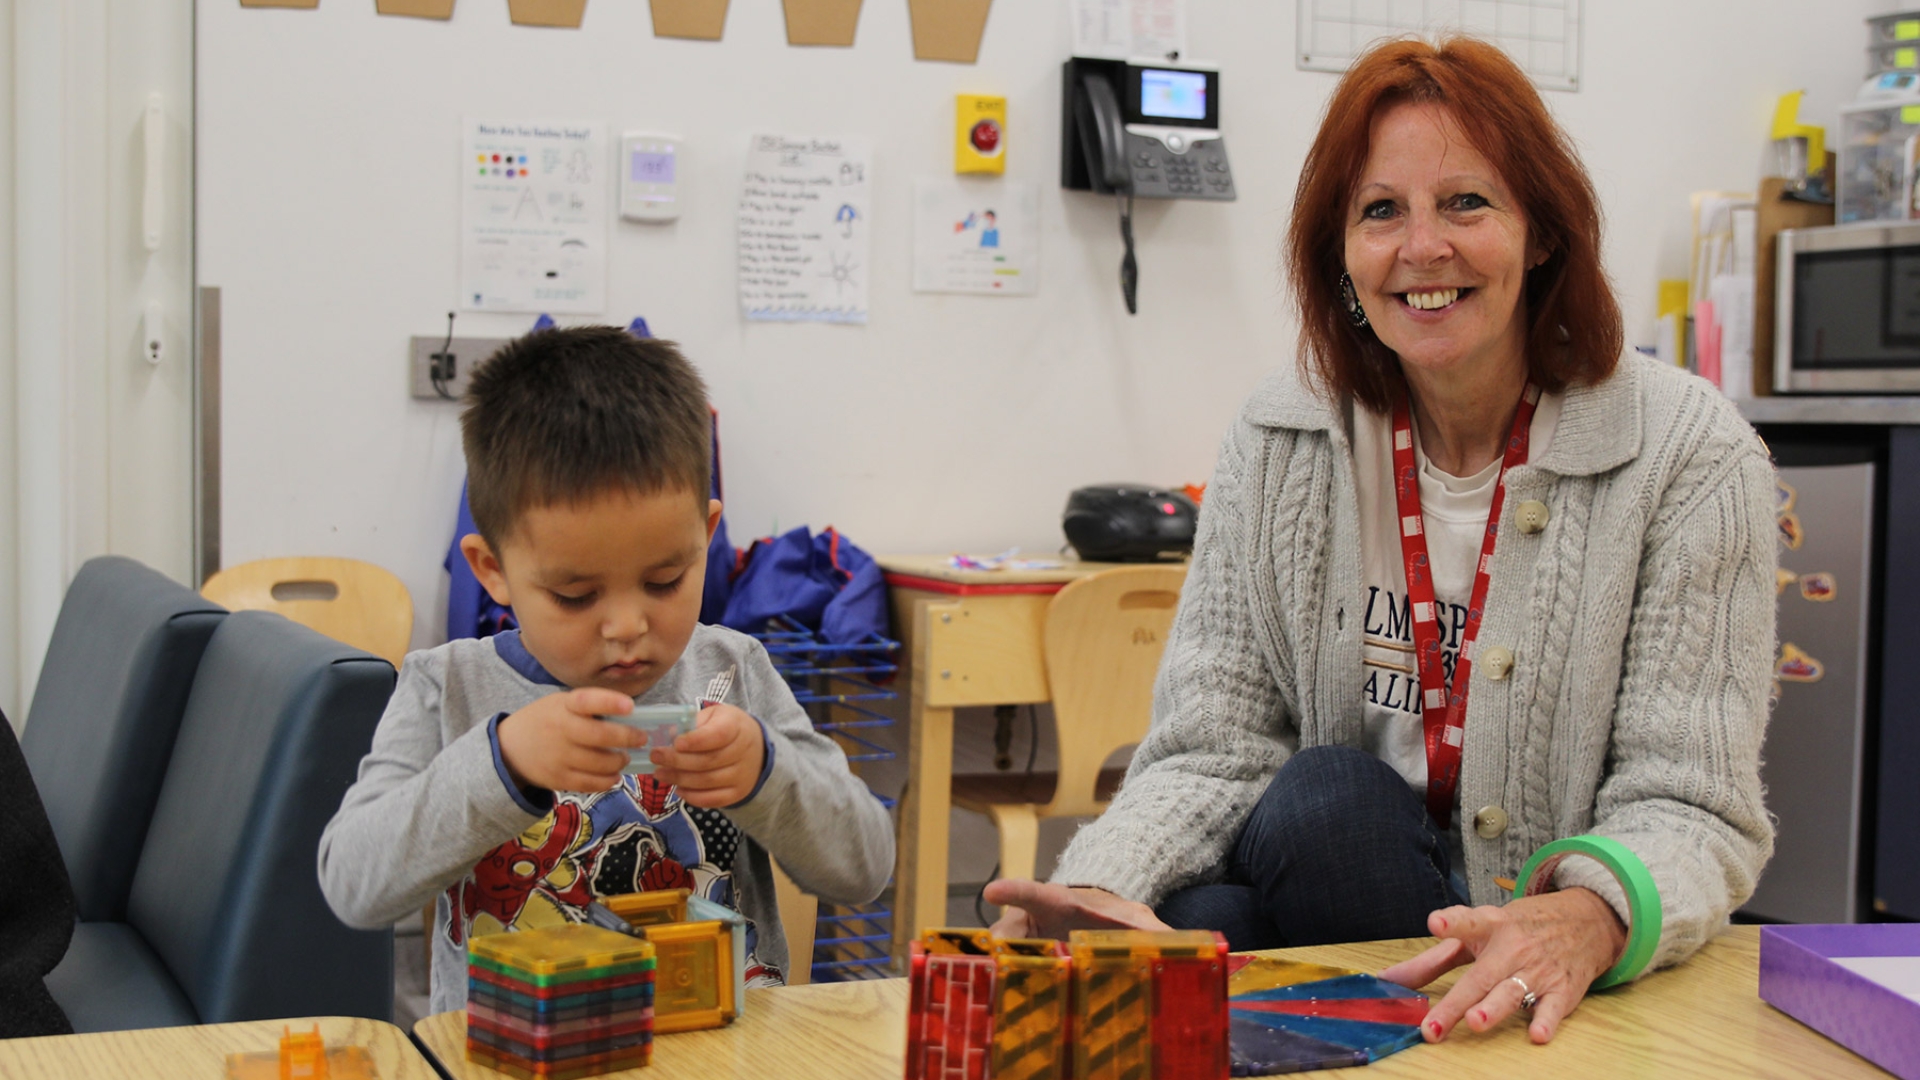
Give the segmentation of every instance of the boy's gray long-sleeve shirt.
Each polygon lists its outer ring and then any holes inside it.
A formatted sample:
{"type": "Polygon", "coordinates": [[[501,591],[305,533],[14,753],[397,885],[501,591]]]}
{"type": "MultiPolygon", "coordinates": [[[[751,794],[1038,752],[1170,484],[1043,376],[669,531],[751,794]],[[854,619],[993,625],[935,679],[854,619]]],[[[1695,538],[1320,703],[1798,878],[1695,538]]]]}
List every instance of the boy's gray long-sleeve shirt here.
{"type": "Polygon", "coordinates": [[[862,903],[877,897],[893,868],[893,830],[887,810],[849,770],[840,747],[815,730],[758,641],[728,629],[701,625],[678,662],[637,702],[699,704],[715,675],[737,670],[728,701],[755,717],[764,729],[769,759],[757,790],[742,804],[720,811],[692,808],[650,777],[624,777],[620,787],[605,793],[523,793],[509,783],[494,730],[500,718],[563,688],[511,636],[454,642],[408,655],[356,782],[322,835],[318,855],[320,886],[336,914],[350,926],[373,928],[393,923],[435,901],[431,1008],[437,1013],[465,1006],[465,948],[469,935],[576,920],[587,899],[654,888],[686,887],[738,910],[751,921],[749,978],[777,979],[788,967],[787,947],[778,916],[770,853],[804,891],[837,903],[862,903]]]}

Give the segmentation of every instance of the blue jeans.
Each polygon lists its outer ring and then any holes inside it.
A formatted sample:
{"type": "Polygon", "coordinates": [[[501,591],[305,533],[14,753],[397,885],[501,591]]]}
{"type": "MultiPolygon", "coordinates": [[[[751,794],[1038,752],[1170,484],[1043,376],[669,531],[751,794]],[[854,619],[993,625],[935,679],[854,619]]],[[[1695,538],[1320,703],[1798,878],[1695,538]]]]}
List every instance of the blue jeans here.
{"type": "Polygon", "coordinates": [[[1174,928],[1219,930],[1237,951],[1427,935],[1426,918],[1432,910],[1466,902],[1451,880],[1451,859],[1444,833],[1435,826],[1421,799],[1393,768],[1373,755],[1350,747],[1324,746],[1299,751],[1274,775],[1228,855],[1224,883],[1189,887],[1170,894],[1155,911],[1174,928]]]}

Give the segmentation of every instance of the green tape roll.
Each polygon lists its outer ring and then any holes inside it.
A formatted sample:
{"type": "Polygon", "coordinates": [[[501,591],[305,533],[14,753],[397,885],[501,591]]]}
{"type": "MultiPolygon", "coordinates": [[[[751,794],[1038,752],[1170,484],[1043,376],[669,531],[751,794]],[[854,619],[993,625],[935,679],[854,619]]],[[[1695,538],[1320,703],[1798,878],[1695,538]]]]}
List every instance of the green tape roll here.
{"type": "Polygon", "coordinates": [[[1582,855],[1598,861],[1618,880],[1627,898],[1630,916],[1627,943],[1619,960],[1591,984],[1590,990],[1605,989],[1634,979],[1650,964],[1659,943],[1662,925],[1662,909],[1657,886],[1643,861],[1622,843],[1608,837],[1585,835],[1557,840],[1542,847],[1529,858],[1517,878],[1514,899],[1537,894],[1549,883],[1560,862],[1569,856],[1582,855]]]}

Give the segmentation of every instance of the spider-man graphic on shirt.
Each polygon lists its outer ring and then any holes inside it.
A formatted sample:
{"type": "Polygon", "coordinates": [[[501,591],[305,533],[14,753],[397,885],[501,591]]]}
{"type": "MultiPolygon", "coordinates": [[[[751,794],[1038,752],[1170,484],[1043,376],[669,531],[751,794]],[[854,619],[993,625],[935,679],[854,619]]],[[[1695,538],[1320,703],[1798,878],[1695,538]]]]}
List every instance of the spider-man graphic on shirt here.
{"type": "MultiPolygon", "coordinates": [[[[628,893],[679,888],[736,910],[732,870],[742,839],[738,828],[719,811],[688,806],[674,788],[648,775],[627,775],[615,790],[593,793],[555,792],[553,810],[523,833],[483,856],[470,873],[447,890],[452,913],[445,932],[455,945],[464,945],[467,936],[582,922],[584,906],[591,900],[628,893]]],[[[761,963],[756,956],[757,929],[750,919],[746,925],[746,984],[775,986],[783,981],[781,970],[761,963]]]]}

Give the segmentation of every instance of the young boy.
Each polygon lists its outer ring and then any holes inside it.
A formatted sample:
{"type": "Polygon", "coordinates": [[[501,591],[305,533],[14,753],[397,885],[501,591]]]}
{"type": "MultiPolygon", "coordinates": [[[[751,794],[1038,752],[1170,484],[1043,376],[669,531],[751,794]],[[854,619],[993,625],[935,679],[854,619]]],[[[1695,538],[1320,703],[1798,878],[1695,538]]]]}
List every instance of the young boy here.
{"type": "Polygon", "coordinates": [[[465,945],[473,935],[581,921],[583,905],[598,897],[682,886],[747,916],[749,983],[778,983],[790,962],[777,911],[770,855],[807,891],[836,902],[860,903],[877,896],[892,869],[893,834],[886,810],[851,773],[836,743],[816,733],[757,641],[731,630],[698,624],[709,540],[722,512],[710,492],[710,418],[702,381],[672,345],[597,326],[535,333],[509,345],[475,374],[462,423],[475,534],[460,544],[478,580],[498,603],[512,606],[521,629],[482,640],[458,640],[409,656],[356,781],[320,840],[318,876],[332,909],[348,925],[372,928],[394,923],[435,899],[432,1011],[460,1009],[466,1001],[465,945]],[[698,704],[698,727],[649,753],[653,775],[623,775],[628,748],[645,744],[642,732],[598,718],[626,713],[636,704],[698,704]]]}

